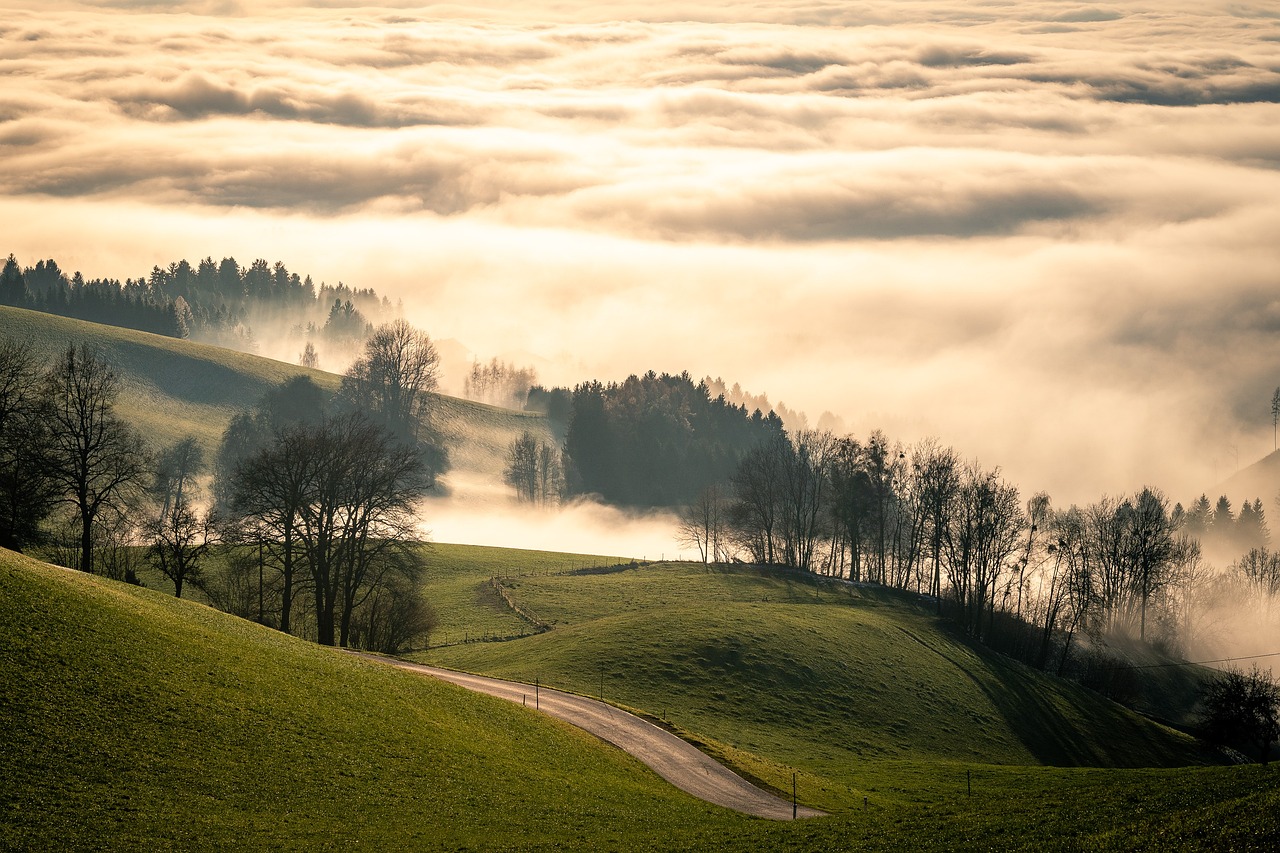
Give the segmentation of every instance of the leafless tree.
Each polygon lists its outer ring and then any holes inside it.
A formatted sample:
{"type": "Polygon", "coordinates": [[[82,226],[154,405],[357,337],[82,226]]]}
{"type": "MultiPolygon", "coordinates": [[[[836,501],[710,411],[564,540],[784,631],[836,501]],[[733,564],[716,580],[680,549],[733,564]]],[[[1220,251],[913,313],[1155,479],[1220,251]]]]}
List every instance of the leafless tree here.
{"type": "Polygon", "coordinates": [[[503,476],[506,483],[514,488],[518,500],[544,506],[557,503],[563,490],[564,477],[560,456],[551,445],[538,439],[530,431],[524,431],[508,448],[507,463],[503,476]]]}
{"type": "Polygon", "coordinates": [[[421,422],[426,413],[427,395],[438,387],[439,355],[429,336],[402,319],[377,327],[366,343],[363,353],[351,366],[343,377],[340,395],[356,409],[383,421],[395,435],[407,439],[418,439],[421,422]]]}
{"type": "Polygon", "coordinates": [[[93,571],[93,527],[105,509],[118,506],[135,497],[144,485],[148,467],[147,453],[142,439],[115,414],[115,404],[120,392],[119,381],[114,371],[100,356],[84,347],[71,346],[44,377],[45,415],[50,428],[49,472],[60,493],[59,500],[74,507],[79,523],[80,544],[78,566],[82,571],[93,571]]]}
{"type": "Polygon", "coordinates": [[[176,597],[181,598],[184,585],[189,582],[200,587],[202,580],[203,560],[217,540],[217,525],[212,513],[194,507],[189,497],[181,496],[174,499],[165,511],[152,519],[147,526],[145,532],[149,543],[148,554],[153,564],[174,583],[176,597]]]}
{"type": "Polygon", "coordinates": [[[785,465],[792,450],[790,443],[785,434],[779,433],[768,441],[753,448],[744,455],[732,480],[734,499],[730,509],[731,523],[755,562],[772,565],[778,563],[781,557],[780,535],[783,522],[783,486],[785,465]]]}
{"type": "Polygon", "coordinates": [[[971,634],[980,638],[985,635],[984,616],[989,619],[994,611],[996,590],[1012,556],[1017,552],[1023,517],[1016,488],[1000,479],[998,469],[986,471],[975,461],[964,468],[961,481],[952,501],[946,563],[951,592],[959,609],[961,623],[971,634]]]}
{"type": "Polygon", "coordinates": [[[682,546],[696,548],[703,563],[719,562],[723,555],[727,510],[721,488],[713,484],[702,491],[694,501],[681,508],[678,516],[677,541],[682,546]]]}
{"type": "Polygon", "coordinates": [[[49,442],[48,423],[41,413],[42,404],[40,363],[29,345],[2,337],[0,341],[0,546],[18,550],[40,538],[40,522],[50,513],[57,492],[50,477],[47,455],[49,442]]]}

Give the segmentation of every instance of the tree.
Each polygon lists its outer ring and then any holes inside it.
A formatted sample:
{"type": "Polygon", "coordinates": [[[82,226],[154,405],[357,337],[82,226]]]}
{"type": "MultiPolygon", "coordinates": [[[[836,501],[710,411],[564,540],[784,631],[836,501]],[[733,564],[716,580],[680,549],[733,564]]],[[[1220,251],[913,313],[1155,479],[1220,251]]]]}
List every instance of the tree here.
{"type": "Polygon", "coordinates": [[[503,474],[504,481],[515,489],[518,501],[547,505],[559,500],[563,479],[557,454],[549,444],[534,437],[532,433],[527,430],[508,447],[507,464],[503,474]]]}
{"type": "Polygon", "coordinates": [[[780,530],[783,523],[783,486],[784,470],[793,449],[785,433],[779,432],[770,440],[750,450],[744,455],[732,480],[734,499],[730,512],[733,525],[755,562],[769,565],[776,564],[781,557],[780,530]]]}
{"type": "Polygon", "coordinates": [[[49,473],[47,454],[49,440],[47,420],[42,416],[41,376],[38,360],[28,345],[5,338],[0,340],[0,546],[17,550],[39,539],[41,522],[49,513],[56,495],[49,473]]]}
{"type": "MultiPolygon", "coordinates": [[[[299,565],[309,576],[318,641],[326,645],[350,645],[356,612],[394,577],[411,575],[419,564],[415,507],[430,485],[420,453],[359,412],[350,410],[315,422],[300,422],[277,429],[261,447],[235,464],[227,491],[239,516],[257,525],[261,541],[277,540],[285,557],[288,573],[299,565]]],[[[282,628],[287,621],[287,608],[282,616],[282,628]]]]}
{"type": "Polygon", "coordinates": [[[213,512],[201,512],[193,506],[189,496],[180,496],[170,504],[166,511],[154,517],[146,527],[149,543],[148,554],[154,565],[175,584],[175,597],[180,598],[185,583],[190,582],[198,586],[202,584],[202,561],[217,540],[217,527],[213,512]]]}
{"type": "Polygon", "coordinates": [[[145,531],[149,543],[148,554],[154,565],[175,584],[175,597],[181,597],[184,584],[189,581],[200,585],[203,559],[217,538],[215,517],[212,511],[202,512],[195,507],[196,479],[205,469],[203,454],[195,438],[188,436],[158,454],[154,468],[153,495],[159,510],[146,522],[145,531]]]}
{"type": "Polygon", "coordinates": [[[998,468],[985,472],[975,460],[964,468],[959,486],[954,495],[950,512],[950,529],[946,538],[947,568],[953,598],[958,607],[961,623],[971,635],[980,638],[986,636],[982,616],[994,614],[995,593],[1009,560],[1018,549],[1023,518],[1017,488],[1001,480],[998,468]]]}
{"type": "Polygon", "coordinates": [[[420,421],[426,413],[427,395],[437,389],[440,359],[434,344],[426,333],[414,328],[403,319],[377,327],[365,345],[364,352],[349,368],[342,381],[340,395],[354,407],[383,422],[396,436],[406,440],[416,440],[419,434],[420,421]]]}
{"type": "Polygon", "coordinates": [[[1280,387],[1276,387],[1271,402],[1271,411],[1273,419],[1273,450],[1280,448],[1280,387]]]}
{"type": "Polygon", "coordinates": [[[1280,735],[1280,688],[1272,678],[1255,664],[1248,674],[1232,668],[1206,685],[1201,694],[1201,726],[1204,737],[1212,743],[1220,745],[1238,745],[1257,750],[1258,761],[1268,763],[1271,747],[1280,735]]]}
{"type": "Polygon", "coordinates": [[[719,561],[724,548],[726,517],[726,508],[720,487],[713,484],[700,492],[698,498],[681,508],[678,514],[677,541],[682,546],[696,548],[703,563],[705,564],[719,561]]]}
{"type": "Polygon", "coordinates": [[[80,534],[79,569],[88,572],[93,568],[93,526],[104,509],[120,507],[131,500],[143,485],[147,471],[147,454],[141,438],[115,415],[114,406],[120,392],[119,379],[105,361],[87,348],[71,346],[45,376],[46,416],[51,429],[49,472],[59,491],[59,500],[72,506],[77,516],[80,534]]]}
{"type": "Polygon", "coordinates": [[[1127,516],[1128,557],[1132,568],[1131,575],[1140,611],[1140,638],[1145,639],[1148,606],[1152,596],[1170,581],[1174,549],[1173,526],[1167,511],[1167,501],[1161,492],[1145,487],[1137,496],[1127,516]]]}
{"type": "Polygon", "coordinates": [[[319,358],[314,344],[308,340],[305,345],[303,352],[299,355],[299,364],[304,367],[315,369],[319,369],[319,358]]]}

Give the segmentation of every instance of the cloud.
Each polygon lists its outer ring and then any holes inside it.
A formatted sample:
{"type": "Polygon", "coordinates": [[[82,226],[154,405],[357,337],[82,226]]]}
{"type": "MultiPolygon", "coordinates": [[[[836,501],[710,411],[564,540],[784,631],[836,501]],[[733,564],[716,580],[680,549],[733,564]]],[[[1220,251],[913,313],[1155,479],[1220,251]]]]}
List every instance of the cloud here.
{"type": "Polygon", "coordinates": [[[24,262],[47,256],[92,275],[134,276],[181,256],[277,257],[322,279],[372,287],[400,299],[434,336],[456,338],[481,356],[522,349],[551,358],[547,380],[568,382],[653,369],[718,374],[815,414],[829,408],[860,431],[882,426],[907,440],[930,432],[1005,469],[1023,485],[1079,500],[1152,482],[1176,492],[1212,477],[1214,447],[1268,448],[1265,404],[1275,383],[1280,175],[1280,68],[1275,59],[1276,17],[1262,6],[927,2],[882,4],[688,2],[436,5],[384,0],[376,10],[345,2],[51,2],[0,16],[0,58],[9,70],[0,100],[0,200],[9,246],[24,262]]]}

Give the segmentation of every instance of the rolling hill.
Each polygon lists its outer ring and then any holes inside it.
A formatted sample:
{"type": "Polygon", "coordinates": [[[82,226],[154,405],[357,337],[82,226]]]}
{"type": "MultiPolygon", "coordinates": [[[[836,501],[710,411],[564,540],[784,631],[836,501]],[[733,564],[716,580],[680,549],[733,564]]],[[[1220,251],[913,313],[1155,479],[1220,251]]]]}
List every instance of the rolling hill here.
{"type": "MultiPolygon", "coordinates": [[[[189,602],[43,564],[0,550],[0,849],[264,850],[268,849],[557,850],[1081,850],[1267,850],[1280,838],[1280,800],[1273,769],[1204,767],[1127,770],[996,765],[939,758],[928,738],[868,731],[861,758],[799,730],[828,711],[812,691],[781,720],[733,704],[739,693],[724,673],[735,655],[707,647],[706,638],[722,628],[717,619],[684,642],[673,631],[650,642],[700,650],[725,695],[709,695],[705,717],[736,741],[732,721],[742,712],[760,754],[722,745],[731,758],[777,780],[790,775],[780,756],[795,754],[802,800],[837,804],[834,816],[790,824],[759,820],[702,803],[673,788],[617,750],[533,711],[312,645],[189,602]],[[911,757],[886,758],[900,737],[911,757]]],[[[770,597],[756,604],[839,613],[841,605],[814,600],[813,592],[763,577],[739,591],[770,597]]],[[[939,734],[959,741],[973,724],[960,718],[978,706],[935,705],[939,734]]],[[[816,664],[811,640],[788,650],[790,679],[803,682],[816,664]]],[[[655,659],[648,677],[635,679],[641,692],[680,686],[655,659]]],[[[580,598],[551,634],[487,647],[496,654],[568,631],[580,598]]],[[[965,694],[943,667],[928,674],[940,699],[965,694]]],[[[689,724],[687,695],[703,688],[689,683],[666,715],[689,724]]],[[[563,649],[529,657],[540,668],[573,656],[563,649]]],[[[799,696],[781,672],[768,681],[794,702],[799,696]]],[[[623,692],[623,677],[608,669],[605,698],[623,692]]],[[[980,656],[956,659],[984,682],[980,656]]],[[[771,628],[734,623],[758,640],[771,628]]],[[[579,624],[600,626],[596,605],[579,624]]],[[[892,615],[899,604],[863,602],[892,615]]],[[[805,627],[793,620],[778,627],[789,634],[805,627]]],[[[921,699],[884,715],[919,709],[921,699]]],[[[934,651],[962,655],[954,642],[934,651]]],[[[689,588],[678,581],[667,594],[677,596],[689,588]]],[[[739,648],[737,657],[752,662],[756,653],[739,648]]],[[[576,676],[586,689],[598,676],[576,676]]]]}
{"type": "MultiPolygon", "coordinates": [[[[308,375],[323,388],[336,392],[340,376],[213,346],[0,305],[0,335],[28,342],[42,357],[51,361],[71,343],[85,343],[97,349],[113,366],[122,380],[123,392],[118,408],[121,416],[158,446],[168,445],[187,435],[195,435],[211,459],[224,429],[234,415],[252,406],[268,389],[295,375],[308,375]]],[[[433,425],[448,446],[454,479],[466,481],[469,477],[499,483],[508,445],[525,430],[551,441],[551,431],[544,417],[435,394],[431,405],[433,425]]]]}
{"type": "MultiPolygon", "coordinates": [[[[738,753],[771,758],[781,768],[800,767],[854,790],[866,789],[868,769],[891,761],[1111,767],[1174,766],[1201,763],[1206,759],[1193,739],[1155,724],[1087,690],[1020,665],[966,640],[907,596],[791,572],[675,563],[588,574],[533,575],[505,580],[507,594],[553,630],[512,642],[433,649],[415,658],[474,672],[556,685],[646,710],[724,747],[727,759],[738,753]]],[[[752,765],[744,768],[781,789],[787,770],[752,765]]],[[[818,804],[838,809],[838,800],[818,804]]]]}
{"type": "Polygon", "coordinates": [[[690,828],[731,830],[745,819],[677,792],[624,754],[579,731],[516,706],[319,647],[173,597],[56,568],[0,550],[0,825],[0,849],[347,849],[358,844],[374,849],[596,847],[596,841],[663,848],[690,828]]]}

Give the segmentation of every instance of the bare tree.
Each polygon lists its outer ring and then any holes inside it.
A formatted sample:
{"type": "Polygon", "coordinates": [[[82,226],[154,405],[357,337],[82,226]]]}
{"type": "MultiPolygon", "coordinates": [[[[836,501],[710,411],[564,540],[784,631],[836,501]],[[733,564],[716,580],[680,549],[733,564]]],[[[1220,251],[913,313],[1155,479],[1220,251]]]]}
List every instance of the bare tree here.
{"type": "Polygon", "coordinates": [[[0,546],[17,550],[39,538],[41,521],[48,515],[56,497],[56,491],[50,477],[47,455],[49,432],[47,420],[42,415],[41,377],[39,362],[29,345],[4,338],[0,340],[0,546]]]}
{"type": "Polygon", "coordinates": [[[202,512],[194,505],[197,494],[196,479],[205,469],[203,454],[195,438],[188,436],[158,454],[154,467],[153,494],[159,510],[146,521],[145,532],[149,545],[148,554],[154,565],[175,584],[175,597],[181,597],[183,586],[189,581],[199,585],[203,558],[217,539],[215,518],[211,511],[202,512]]]}
{"type": "Polygon", "coordinates": [[[784,468],[793,450],[785,434],[779,433],[768,441],[753,448],[744,455],[732,480],[734,499],[730,512],[733,526],[756,563],[776,564],[782,555],[779,539],[782,525],[784,468]]]}
{"type": "Polygon", "coordinates": [[[148,553],[154,565],[174,583],[176,597],[181,598],[184,585],[189,582],[199,586],[202,581],[202,563],[209,550],[217,541],[217,527],[212,512],[202,512],[193,506],[190,498],[183,496],[175,499],[168,509],[151,520],[146,529],[149,545],[148,553]]]}
{"type": "Polygon", "coordinates": [[[950,531],[947,537],[947,568],[952,594],[959,609],[961,623],[971,635],[981,638],[985,635],[984,614],[990,617],[994,612],[996,590],[1012,556],[1017,552],[1023,517],[1016,488],[1000,479],[998,468],[987,472],[975,461],[964,468],[960,485],[953,498],[950,514],[950,531]]]}
{"type": "Polygon", "coordinates": [[[343,378],[340,393],[354,408],[384,422],[396,436],[405,439],[419,438],[421,421],[425,414],[427,395],[437,389],[440,359],[434,344],[426,333],[416,329],[403,319],[377,327],[364,346],[364,352],[351,366],[343,378]]]}
{"type": "Polygon", "coordinates": [[[678,515],[677,540],[681,546],[696,548],[704,564],[716,562],[722,557],[725,534],[726,514],[725,502],[720,487],[713,484],[702,491],[694,501],[682,507],[678,515]]]}
{"type": "Polygon", "coordinates": [[[1276,387],[1271,402],[1271,411],[1273,419],[1273,451],[1280,445],[1280,439],[1277,438],[1280,434],[1278,430],[1278,425],[1280,425],[1280,387],[1276,387]]]}
{"type": "Polygon", "coordinates": [[[827,477],[828,457],[833,448],[834,438],[828,433],[803,430],[796,433],[790,452],[782,457],[781,473],[782,519],[784,563],[793,567],[808,570],[812,570],[817,543],[823,531],[822,526],[829,482],[827,477]]]}
{"type": "Polygon", "coordinates": [[[120,505],[131,499],[143,485],[148,468],[146,451],[141,438],[115,415],[114,406],[120,392],[118,377],[106,362],[85,347],[71,346],[45,376],[46,415],[51,429],[50,473],[60,492],[60,500],[74,507],[79,522],[80,540],[78,567],[84,571],[93,571],[93,526],[104,509],[120,505]]]}
{"type": "Polygon", "coordinates": [[[503,474],[504,481],[515,489],[518,500],[544,506],[556,503],[560,499],[563,488],[564,476],[559,455],[551,445],[538,439],[530,431],[525,431],[508,447],[507,464],[503,474]]]}
{"type": "Polygon", "coordinates": [[[1131,575],[1139,611],[1140,638],[1146,639],[1147,613],[1151,598],[1171,580],[1174,552],[1174,526],[1168,513],[1168,501],[1159,490],[1144,488],[1136,497],[1127,515],[1128,558],[1132,567],[1131,575]]]}
{"type": "Polygon", "coordinates": [[[318,369],[320,365],[318,354],[313,342],[307,340],[303,351],[299,356],[299,365],[307,368],[318,369]]]}

